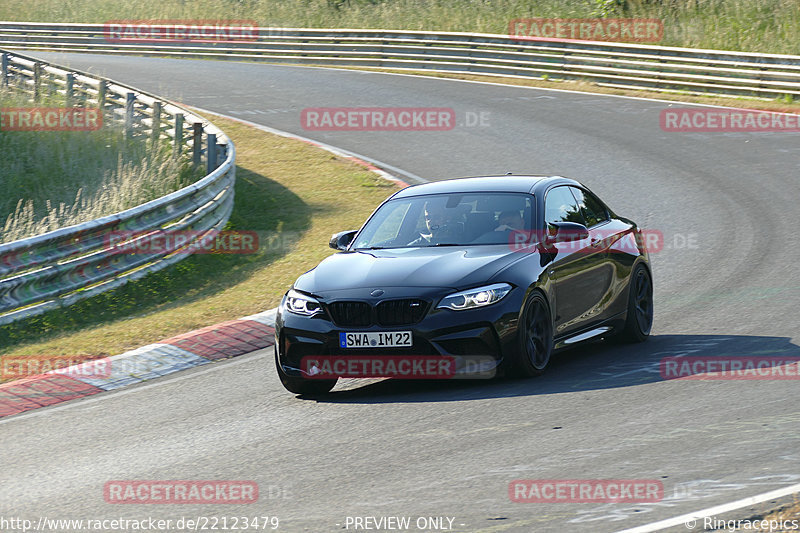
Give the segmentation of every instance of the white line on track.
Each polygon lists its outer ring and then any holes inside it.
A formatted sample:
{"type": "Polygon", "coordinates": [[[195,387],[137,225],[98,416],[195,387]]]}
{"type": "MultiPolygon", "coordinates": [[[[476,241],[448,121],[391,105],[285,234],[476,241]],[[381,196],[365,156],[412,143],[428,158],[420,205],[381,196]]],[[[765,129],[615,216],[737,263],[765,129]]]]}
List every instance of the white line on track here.
{"type": "MultiPolygon", "coordinates": [[[[683,525],[689,531],[698,528],[697,521],[707,517],[718,515],[763,502],[768,500],[780,498],[800,491],[800,483],[790,486],[734,501],[694,512],[636,527],[619,531],[618,533],[648,533],[662,530],[671,527],[683,525]]],[[[700,524],[699,531],[706,530],[700,524]]]]}

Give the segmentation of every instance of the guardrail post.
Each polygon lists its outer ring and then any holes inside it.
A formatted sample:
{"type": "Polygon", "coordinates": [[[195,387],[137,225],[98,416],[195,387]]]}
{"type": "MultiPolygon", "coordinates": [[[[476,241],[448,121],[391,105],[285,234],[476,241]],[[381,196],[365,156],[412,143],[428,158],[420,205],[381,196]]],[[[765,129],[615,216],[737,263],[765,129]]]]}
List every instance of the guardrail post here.
{"type": "MultiPolygon", "coordinates": [[[[198,225],[220,228],[228,219],[231,212],[223,194],[219,194],[218,187],[227,185],[236,178],[232,167],[229,172],[205,183],[201,189],[191,187],[163,196],[144,212],[137,208],[124,211],[115,217],[114,226],[98,226],[98,221],[89,221],[48,234],[26,238],[0,246],[0,294],[11,279],[11,285],[16,288],[9,298],[0,298],[0,326],[55,308],[68,306],[95,293],[112,289],[146,272],[155,272],[173,263],[172,257],[151,251],[146,257],[118,262],[109,248],[108,237],[114,227],[151,231],[161,229],[164,220],[179,220],[174,229],[192,228],[198,225]],[[193,198],[202,191],[201,196],[216,191],[215,197],[200,206],[193,198]],[[81,290],[91,286],[91,291],[81,290]]],[[[196,117],[189,111],[174,113],[183,109],[142,95],[133,88],[117,85],[114,81],[63,70],[45,61],[21,59],[18,64],[16,55],[0,50],[0,86],[8,85],[24,94],[24,100],[29,102],[34,98],[50,106],[49,95],[57,96],[61,103],[68,101],[73,105],[95,105],[95,99],[102,113],[118,127],[124,121],[128,133],[145,141],[151,139],[159,143],[157,149],[161,151],[162,134],[171,137],[173,125],[176,133],[175,152],[188,159],[188,149],[184,140],[183,124],[187,116],[198,122],[194,127],[200,134],[198,146],[202,160],[202,137],[204,120],[196,117]]],[[[220,152],[225,153],[226,146],[215,146],[216,138],[226,139],[223,132],[211,136],[211,164],[217,166],[220,152]]]]}
{"type": "Polygon", "coordinates": [[[107,89],[107,83],[105,80],[101,80],[98,86],[97,103],[100,110],[100,114],[103,116],[103,120],[105,120],[106,93],[107,89]]]}
{"type": "Polygon", "coordinates": [[[34,102],[38,102],[40,98],[41,67],[41,63],[35,62],[33,69],[33,96],[34,102]]]}
{"type": "Polygon", "coordinates": [[[217,145],[217,156],[216,165],[218,168],[227,157],[227,145],[221,143],[217,145]]]}
{"type": "Polygon", "coordinates": [[[183,129],[184,115],[181,113],[176,113],[175,118],[174,143],[173,154],[175,158],[179,157],[181,155],[183,147],[183,129]]]}
{"type": "Polygon", "coordinates": [[[9,83],[9,67],[8,69],[9,61],[9,54],[4,52],[1,57],[0,62],[0,86],[4,87],[8,87],[9,83]]]}
{"type": "Polygon", "coordinates": [[[125,114],[125,119],[124,126],[126,138],[131,138],[133,134],[134,105],[135,99],[135,94],[132,92],[128,92],[126,95],[125,114]]]}
{"type": "Polygon", "coordinates": [[[202,157],[202,138],[203,130],[202,123],[196,121],[193,125],[193,166],[197,167],[200,166],[202,157]]]}
{"type": "Polygon", "coordinates": [[[74,73],[67,73],[66,78],[65,99],[65,103],[66,107],[72,106],[74,94],[74,80],[75,78],[74,73]]]}
{"type": "Polygon", "coordinates": [[[207,157],[207,174],[209,174],[216,169],[217,153],[216,134],[207,134],[207,149],[206,153],[207,157]]]}
{"type": "Polygon", "coordinates": [[[45,72],[43,82],[47,90],[48,99],[52,100],[53,96],[57,94],[58,90],[58,84],[54,81],[55,75],[49,72],[45,72]]]}
{"type": "Polygon", "coordinates": [[[156,147],[159,141],[161,132],[160,128],[161,122],[161,115],[162,105],[160,101],[155,101],[153,107],[152,117],[151,138],[152,147],[156,147]]]}

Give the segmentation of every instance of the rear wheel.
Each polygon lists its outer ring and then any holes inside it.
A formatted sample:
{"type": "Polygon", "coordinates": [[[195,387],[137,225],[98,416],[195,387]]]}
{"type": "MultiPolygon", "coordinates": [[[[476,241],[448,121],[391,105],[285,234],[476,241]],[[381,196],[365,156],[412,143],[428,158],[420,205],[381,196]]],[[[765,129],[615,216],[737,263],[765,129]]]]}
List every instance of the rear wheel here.
{"type": "Polygon", "coordinates": [[[283,370],[279,362],[276,348],[275,353],[275,362],[278,375],[281,382],[285,389],[293,393],[306,396],[318,396],[326,394],[332,390],[337,381],[336,379],[330,380],[325,380],[321,379],[317,380],[307,379],[300,377],[295,377],[287,375],[283,370]]]}
{"type": "Polygon", "coordinates": [[[533,291],[526,300],[521,321],[518,328],[518,341],[517,358],[513,370],[513,375],[521,377],[534,377],[542,374],[548,365],[553,351],[553,323],[548,304],[543,294],[538,291],[533,291]]]}
{"type": "Polygon", "coordinates": [[[651,331],[654,311],[653,302],[653,289],[651,277],[645,265],[640,264],[635,267],[631,277],[628,306],[625,328],[620,335],[620,340],[627,342],[642,342],[647,339],[651,331]]]}

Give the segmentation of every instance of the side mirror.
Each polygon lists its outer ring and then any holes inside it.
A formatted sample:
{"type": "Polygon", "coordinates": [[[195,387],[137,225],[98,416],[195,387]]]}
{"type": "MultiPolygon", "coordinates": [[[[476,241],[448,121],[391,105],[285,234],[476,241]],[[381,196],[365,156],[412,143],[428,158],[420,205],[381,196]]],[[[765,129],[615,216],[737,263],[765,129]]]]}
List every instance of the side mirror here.
{"type": "Polygon", "coordinates": [[[571,242],[585,239],[589,237],[588,229],[582,224],[570,222],[557,222],[553,223],[548,223],[547,234],[546,240],[548,244],[563,242],[571,242]]]}
{"type": "Polygon", "coordinates": [[[337,250],[345,250],[350,244],[359,230],[349,230],[333,234],[331,237],[329,243],[330,248],[337,250]]]}

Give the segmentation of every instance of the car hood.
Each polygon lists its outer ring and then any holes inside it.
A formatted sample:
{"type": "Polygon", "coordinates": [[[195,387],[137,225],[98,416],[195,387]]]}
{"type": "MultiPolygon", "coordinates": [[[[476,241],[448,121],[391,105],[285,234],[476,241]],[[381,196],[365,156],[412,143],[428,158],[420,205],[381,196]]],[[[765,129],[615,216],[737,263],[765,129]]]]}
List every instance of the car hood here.
{"type": "Polygon", "coordinates": [[[333,291],[352,289],[399,287],[430,287],[460,289],[495,281],[491,278],[505,267],[520,259],[520,255],[510,251],[508,245],[492,245],[464,248],[449,247],[413,248],[343,252],[328,257],[315,268],[302,275],[295,283],[295,288],[308,293],[319,295],[333,291]]]}

